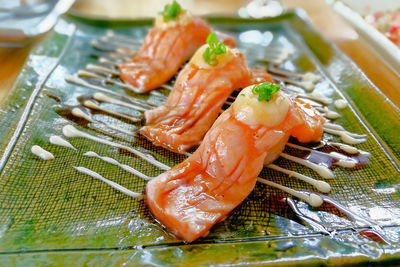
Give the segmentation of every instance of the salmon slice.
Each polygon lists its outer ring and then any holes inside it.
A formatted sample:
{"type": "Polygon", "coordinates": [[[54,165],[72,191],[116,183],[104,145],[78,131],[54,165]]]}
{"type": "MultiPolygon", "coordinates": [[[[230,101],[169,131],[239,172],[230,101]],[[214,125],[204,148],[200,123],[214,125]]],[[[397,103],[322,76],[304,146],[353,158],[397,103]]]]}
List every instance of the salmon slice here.
{"type": "Polygon", "coordinates": [[[219,114],[222,106],[231,93],[236,89],[243,88],[251,84],[273,80],[264,69],[258,69],[252,70],[248,68],[244,56],[237,49],[232,49],[233,59],[222,67],[204,68],[200,68],[192,59],[179,74],[176,82],[164,105],[152,110],[145,112],[146,125],[139,132],[155,145],[160,146],[179,153],[183,153],[192,147],[199,144],[219,114]]]}
{"type": "MultiPolygon", "coordinates": [[[[120,65],[121,74],[120,76],[122,80],[134,86],[140,92],[145,92],[159,87],[173,77],[184,62],[191,57],[198,48],[205,43],[207,37],[211,31],[210,27],[201,17],[190,16],[190,22],[171,24],[174,26],[156,26],[151,29],[145,38],[142,46],[134,58],[120,65]]],[[[236,46],[235,40],[227,34],[219,33],[220,37],[224,40],[227,45],[236,46]]]]}
{"type": "Polygon", "coordinates": [[[146,187],[146,200],[150,210],[157,220],[161,223],[174,235],[188,242],[192,242],[200,237],[206,236],[212,226],[221,221],[250,194],[254,187],[258,176],[263,167],[265,159],[269,159],[269,163],[276,159],[282,151],[289,137],[294,129],[298,138],[302,138],[301,134],[305,132],[308,138],[310,131],[320,132],[323,124],[309,123],[311,121],[323,121],[317,113],[311,115],[306,106],[290,99],[290,106],[283,121],[277,125],[270,127],[264,125],[250,126],[237,118],[232,107],[226,110],[215,122],[199,147],[188,159],[150,181],[146,187]]]}

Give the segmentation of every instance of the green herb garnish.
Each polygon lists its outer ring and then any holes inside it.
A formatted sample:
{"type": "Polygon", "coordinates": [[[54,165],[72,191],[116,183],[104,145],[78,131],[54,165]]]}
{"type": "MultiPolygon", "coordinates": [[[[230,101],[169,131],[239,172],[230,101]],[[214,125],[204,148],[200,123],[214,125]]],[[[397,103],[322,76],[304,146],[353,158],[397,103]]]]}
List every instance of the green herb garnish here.
{"type": "Polygon", "coordinates": [[[207,47],[203,54],[203,57],[206,62],[211,66],[216,65],[217,61],[217,56],[226,53],[226,46],[218,40],[217,36],[213,33],[210,33],[206,41],[209,46],[210,47],[207,47]]]}
{"type": "Polygon", "coordinates": [[[158,14],[161,14],[163,17],[164,21],[167,21],[175,19],[179,14],[182,10],[180,5],[174,0],[172,4],[166,4],[163,11],[158,14]]]}
{"type": "Polygon", "coordinates": [[[252,92],[254,95],[258,95],[258,101],[270,101],[273,97],[274,93],[275,93],[280,90],[280,86],[279,84],[275,84],[268,82],[267,82],[260,84],[256,85],[252,88],[252,92]]]}

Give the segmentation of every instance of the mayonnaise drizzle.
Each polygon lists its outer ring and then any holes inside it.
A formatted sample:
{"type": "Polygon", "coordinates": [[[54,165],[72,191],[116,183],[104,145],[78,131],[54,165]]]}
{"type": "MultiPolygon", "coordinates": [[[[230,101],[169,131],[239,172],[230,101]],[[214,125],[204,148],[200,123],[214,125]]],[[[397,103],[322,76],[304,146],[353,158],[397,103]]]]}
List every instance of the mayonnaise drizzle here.
{"type": "Polygon", "coordinates": [[[65,77],[65,81],[73,83],[103,92],[111,94],[128,100],[133,104],[137,105],[141,105],[143,107],[147,107],[152,108],[150,107],[155,107],[155,105],[145,100],[137,99],[138,98],[133,98],[125,94],[119,93],[104,87],[92,84],[78,77],[71,75],[66,75],[65,77]]]}
{"type": "Polygon", "coordinates": [[[118,148],[123,149],[132,153],[142,159],[164,170],[166,170],[170,169],[170,167],[156,160],[152,157],[145,154],[135,149],[121,144],[106,140],[107,139],[97,137],[87,133],[81,131],[76,129],[73,125],[67,125],[63,127],[63,133],[66,137],[70,138],[74,138],[79,137],[84,138],[100,143],[118,148]]]}
{"type": "Polygon", "coordinates": [[[310,168],[316,172],[322,177],[326,179],[331,179],[335,177],[334,173],[328,168],[325,166],[316,164],[306,160],[299,158],[293,156],[285,153],[281,153],[281,156],[284,158],[288,159],[305,166],[310,168]]]}
{"type": "Polygon", "coordinates": [[[353,144],[357,144],[365,142],[368,139],[362,138],[358,139],[351,136],[349,132],[341,130],[336,130],[324,127],[324,131],[331,134],[337,135],[341,138],[343,142],[353,145],[353,144]]]}
{"type": "Polygon", "coordinates": [[[121,88],[129,89],[130,90],[136,92],[140,91],[139,90],[131,85],[126,83],[120,82],[119,80],[113,79],[106,77],[104,77],[95,73],[85,70],[78,70],[78,76],[83,77],[87,77],[100,80],[101,81],[105,83],[115,84],[121,88]]]}
{"type": "Polygon", "coordinates": [[[96,71],[105,73],[110,74],[115,76],[119,76],[120,75],[120,71],[111,69],[106,67],[97,65],[90,63],[88,64],[87,64],[85,68],[88,70],[96,71]]]}
{"type": "Polygon", "coordinates": [[[273,187],[277,188],[294,196],[300,199],[301,199],[309,204],[314,207],[317,207],[323,204],[323,201],[321,197],[314,193],[307,194],[287,187],[259,177],[258,176],[257,181],[273,187]]]}
{"type": "Polygon", "coordinates": [[[89,157],[95,157],[113,165],[115,165],[130,173],[139,177],[145,180],[150,180],[154,178],[155,177],[150,177],[144,174],[129,166],[130,165],[123,164],[112,158],[104,156],[101,156],[96,153],[92,151],[89,151],[85,153],[82,155],[89,157]]]}
{"type": "Polygon", "coordinates": [[[115,112],[105,108],[100,107],[100,106],[91,100],[85,100],[83,103],[84,106],[89,108],[99,110],[105,113],[119,117],[126,119],[132,122],[138,122],[141,120],[138,118],[132,117],[121,113],[115,112]]]}
{"type": "Polygon", "coordinates": [[[102,181],[115,189],[131,197],[135,198],[142,197],[143,195],[139,193],[134,192],[116,183],[105,178],[99,174],[91,170],[81,166],[72,166],[73,168],[77,170],[77,171],[90,176],[101,181],[102,181]]]}
{"type": "Polygon", "coordinates": [[[368,136],[365,134],[358,134],[350,132],[346,130],[340,125],[332,123],[326,122],[324,124],[324,128],[327,128],[335,130],[344,131],[349,135],[355,138],[363,138],[368,136]]]}
{"type": "Polygon", "coordinates": [[[117,34],[112,30],[107,30],[106,34],[101,38],[105,38],[102,40],[105,41],[110,39],[114,40],[118,40],[121,42],[125,43],[129,43],[133,44],[140,45],[142,44],[143,40],[130,37],[123,35],[117,34]]]}
{"type": "Polygon", "coordinates": [[[334,106],[339,109],[343,109],[347,107],[348,105],[348,103],[343,99],[339,99],[335,101],[334,102],[334,106]]]}
{"type": "Polygon", "coordinates": [[[328,183],[324,181],[318,180],[312,178],[299,173],[282,168],[274,164],[269,164],[267,167],[286,174],[290,177],[295,177],[303,181],[312,185],[320,191],[324,193],[328,193],[331,189],[331,187],[328,183]]]}
{"type": "MultiPolygon", "coordinates": [[[[360,150],[352,146],[345,144],[333,142],[330,142],[331,145],[338,147],[342,150],[350,154],[356,154],[360,152],[360,150]]],[[[365,152],[364,150],[364,152],[369,154],[369,152],[365,152]]]]}
{"type": "MultiPolygon", "coordinates": [[[[105,77],[96,73],[91,72],[87,70],[81,70],[83,69],[79,70],[78,71],[78,76],[83,77],[87,77],[99,80],[104,83],[107,83],[114,84],[119,87],[123,89],[127,89],[135,92],[139,92],[139,89],[135,87],[130,84],[121,82],[118,80],[107,77],[105,77]]],[[[165,96],[164,95],[152,89],[149,93],[153,95],[161,96],[165,96]]],[[[164,84],[159,87],[171,90],[172,90],[173,87],[169,85],[165,84],[164,84]]],[[[110,75],[108,74],[110,73],[97,70],[98,73],[101,73],[105,75],[110,75]]],[[[75,80],[71,82],[76,83],[77,79],[69,77],[70,80],[66,81],[75,80]]],[[[106,92],[105,90],[109,90],[105,87],[103,91],[106,92]]],[[[87,83],[92,85],[89,81],[87,83]]],[[[93,85],[97,87],[98,89],[97,85],[93,85]]],[[[112,91],[111,91],[112,94],[114,92],[112,91]]],[[[109,93],[111,93],[108,91],[106,91],[109,93]]]]}
{"type": "Polygon", "coordinates": [[[79,108],[75,107],[71,110],[71,114],[77,117],[83,118],[84,119],[90,122],[93,122],[94,121],[90,115],[86,113],[82,110],[79,108]]]}
{"type": "Polygon", "coordinates": [[[55,135],[51,135],[53,136],[50,136],[49,140],[51,144],[60,146],[70,148],[74,150],[77,150],[72,144],[63,138],[59,136],[55,135]]]}
{"type": "Polygon", "coordinates": [[[111,94],[127,98],[127,96],[123,94],[118,93],[102,86],[94,85],[78,77],[71,75],[66,75],[65,78],[66,81],[72,83],[86,87],[111,94]]]}
{"type": "Polygon", "coordinates": [[[312,93],[306,94],[300,94],[296,96],[299,98],[304,98],[309,99],[322,103],[326,105],[328,105],[332,103],[332,99],[325,96],[318,92],[313,91],[312,93]]]}
{"type": "Polygon", "coordinates": [[[90,122],[97,122],[103,124],[108,127],[112,129],[128,135],[132,135],[134,132],[129,131],[120,127],[116,125],[111,124],[103,121],[95,120],[88,114],[83,111],[79,108],[76,107],[72,109],[71,114],[77,117],[83,118],[84,119],[90,122]]]}
{"type": "Polygon", "coordinates": [[[341,115],[338,113],[329,109],[330,108],[325,107],[321,108],[323,107],[315,107],[316,110],[323,113],[322,115],[327,118],[330,119],[336,119],[340,117],[341,115]]]}
{"type": "Polygon", "coordinates": [[[35,145],[31,147],[31,152],[35,155],[37,156],[43,160],[49,160],[54,159],[54,155],[50,152],[37,145],[35,145]]]}
{"type": "Polygon", "coordinates": [[[127,48],[129,47],[132,49],[136,49],[140,47],[142,43],[141,41],[131,39],[131,40],[127,41],[126,39],[122,40],[120,38],[112,37],[109,35],[105,35],[100,38],[100,41],[106,43],[110,43],[116,46],[121,47],[127,48]]]}
{"type": "Polygon", "coordinates": [[[115,67],[117,67],[123,62],[120,59],[114,60],[109,59],[104,57],[99,57],[98,59],[101,64],[111,65],[115,67]]]}
{"type": "Polygon", "coordinates": [[[274,75],[270,75],[276,80],[281,81],[287,83],[304,88],[305,89],[308,91],[314,89],[314,83],[310,81],[306,80],[307,81],[299,81],[293,80],[289,78],[282,77],[274,75]]]}
{"type": "Polygon", "coordinates": [[[147,105],[147,108],[141,106],[128,103],[112,97],[107,95],[103,93],[96,93],[92,96],[95,100],[105,102],[122,106],[130,108],[135,110],[142,111],[146,111],[152,108],[151,106],[147,105]]]}
{"type": "Polygon", "coordinates": [[[99,50],[102,50],[107,52],[116,51],[120,48],[126,49],[135,50],[139,48],[138,45],[125,44],[115,43],[108,43],[104,42],[101,40],[92,40],[89,42],[91,46],[99,50]]]}
{"type": "Polygon", "coordinates": [[[282,69],[271,67],[267,69],[273,73],[274,73],[291,77],[299,78],[305,81],[309,81],[315,84],[319,79],[319,76],[311,72],[301,73],[297,73],[282,69]]]}

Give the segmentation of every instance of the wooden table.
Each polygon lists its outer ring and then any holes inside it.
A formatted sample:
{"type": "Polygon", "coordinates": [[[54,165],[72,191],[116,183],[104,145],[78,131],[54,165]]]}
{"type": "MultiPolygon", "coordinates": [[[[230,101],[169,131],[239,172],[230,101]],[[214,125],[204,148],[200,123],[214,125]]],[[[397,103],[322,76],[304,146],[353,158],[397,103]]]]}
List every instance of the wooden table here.
{"type": "MultiPolygon", "coordinates": [[[[385,64],[368,44],[365,40],[360,37],[352,27],[333,11],[331,7],[322,0],[281,0],[282,3],[289,8],[298,7],[305,9],[309,15],[315,26],[327,39],[333,42],[337,45],[358,64],[372,81],[398,106],[400,106],[400,78],[385,64]]],[[[171,2],[168,0],[116,0],[112,1],[90,0],[78,0],[73,7],[74,11],[85,13],[89,15],[129,18],[146,17],[153,17],[165,4],[171,2]]],[[[0,73],[0,102],[3,101],[10,89],[25,61],[29,52],[40,40],[35,40],[28,46],[21,48],[0,48],[0,60],[1,64],[0,73]]],[[[249,0],[194,0],[190,1],[180,1],[184,7],[189,9],[200,15],[209,13],[226,14],[230,14],[234,13],[241,7],[247,4],[249,0]]]]}

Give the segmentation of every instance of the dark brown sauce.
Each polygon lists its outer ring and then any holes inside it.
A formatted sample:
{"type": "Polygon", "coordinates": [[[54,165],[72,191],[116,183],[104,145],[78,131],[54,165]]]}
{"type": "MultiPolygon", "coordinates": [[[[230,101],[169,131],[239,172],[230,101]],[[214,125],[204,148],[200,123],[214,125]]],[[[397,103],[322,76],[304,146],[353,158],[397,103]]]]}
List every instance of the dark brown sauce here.
{"type": "Polygon", "coordinates": [[[368,230],[363,230],[358,233],[380,244],[389,244],[389,243],[381,234],[376,231],[371,229],[366,229],[368,230]]]}
{"type": "Polygon", "coordinates": [[[48,96],[48,97],[53,99],[58,102],[61,102],[61,98],[52,94],[48,93],[45,94],[48,96]]]}
{"type": "Polygon", "coordinates": [[[124,122],[131,124],[134,122],[141,122],[143,116],[138,117],[132,116],[133,115],[127,113],[121,112],[111,111],[115,113],[109,113],[102,110],[97,109],[85,106],[83,104],[86,100],[89,100],[93,102],[98,105],[99,105],[99,101],[95,100],[90,96],[81,96],[77,97],[78,102],[82,104],[78,107],[80,107],[88,109],[92,112],[90,113],[94,115],[99,114],[112,117],[119,119],[124,122]],[[123,116],[121,116],[116,113],[119,113],[123,116]],[[129,118],[125,118],[124,116],[128,117],[129,118]]]}
{"type": "Polygon", "coordinates": [[[325,211],[336,215],[337,216],[345,218],[349,220],[351,220],[343,211],[333,204],[328,202],[323,202],[323,203],[321,206],[317,207],[313,207],[313,210],[321,211],[325,211]]]}
{"type": "MultiPolygon", "coordinates": [[[[289,142],[313,149],[317,151],[323,152],[328,154],[332,152],[336,152],[351,158],[356,161],[356,165],[351,168],[346,169],[358,169],[363,167],[369,164],[370,153],[362,152],[355,154],[351,154],[335,146],[329,144],[328,142],[324,141],[321,142],[321,145],[315,144],[305,144],[297,142],[294,138],[291,138],[289,142]]],[[[300,157],[316,164],[322,164],[330,168],[335,168],[335,163],[339,161],[327,155],[324,155],[317,152],[301,150],[293,148],[284,151],[294,156],[300,157]]]]}
{"type": "Polygon", "coordinates": [[[83,108],[80,106],[59,106],[55,108],[56,113],[65,118],[71,121],[76,123],[81,126],[87,128],[90,121],[86,120],[86,119],[75,116],[72,113],[72,109],[76,107],[81,108],[83,108]]]}
{"type": "Polygon", "coordinates": [[[268,195],[266,199],[268,213],[270,213],[283,217],[287,218],[298,223],[303,224],[301,220],[292,209],[288,206],[287,201],[287,196],[283,195],[268,195]]]}
{"type": "Polygon", "coordinates": [[[78,102],[82,104],[86,101],[89,100],[90,100],[96,103],[97,101],[92,98],[92,96],[84,95],[77,97],[78,102]]]}

